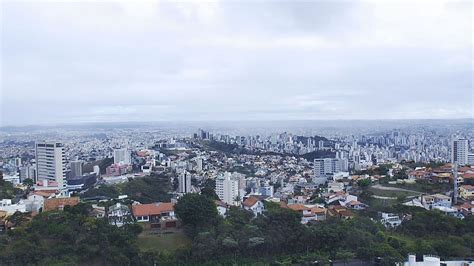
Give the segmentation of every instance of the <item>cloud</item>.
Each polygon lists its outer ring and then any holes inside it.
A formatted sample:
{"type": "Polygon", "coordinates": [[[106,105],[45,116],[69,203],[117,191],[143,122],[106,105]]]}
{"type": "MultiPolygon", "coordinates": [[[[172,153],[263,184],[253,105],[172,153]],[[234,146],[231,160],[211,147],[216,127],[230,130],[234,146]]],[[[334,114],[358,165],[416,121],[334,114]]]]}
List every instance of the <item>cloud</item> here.
{"type": "Polygon", "coordinates": [[[201,120],[353,119],[408,118],[457,118],[474,116],[474,95],[472,83],[472,1],[313,1],[187,1],[178,3],[166,1],[90,1],[69,3],[49,1],[19,2],[3,1],[2,5],[1,52],[2,73],[0,125],[100,121],[201,120]]]}

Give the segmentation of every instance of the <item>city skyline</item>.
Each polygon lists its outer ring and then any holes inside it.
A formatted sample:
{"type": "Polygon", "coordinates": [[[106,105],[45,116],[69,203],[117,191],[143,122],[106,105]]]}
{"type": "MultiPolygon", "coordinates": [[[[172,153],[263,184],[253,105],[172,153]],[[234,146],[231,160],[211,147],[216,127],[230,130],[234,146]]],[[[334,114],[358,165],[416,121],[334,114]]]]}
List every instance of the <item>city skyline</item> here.
{"type": "Polygon", "coordinates": [[[241,120],[245,121],[280,120],[443,119],[473,118],[472,60],[472,3],[468,1],[421,1],[396,3],[368,1],[340,2],[225,2],[217,1],[202,3],[191,1],[182,3],[142,1],[133,4],[127,1],[70,3],[54,2],[15,2],[3,1],[2,6],[2,68],[0,126],[10,126],[101,122],[192,121],[241,120]]]}

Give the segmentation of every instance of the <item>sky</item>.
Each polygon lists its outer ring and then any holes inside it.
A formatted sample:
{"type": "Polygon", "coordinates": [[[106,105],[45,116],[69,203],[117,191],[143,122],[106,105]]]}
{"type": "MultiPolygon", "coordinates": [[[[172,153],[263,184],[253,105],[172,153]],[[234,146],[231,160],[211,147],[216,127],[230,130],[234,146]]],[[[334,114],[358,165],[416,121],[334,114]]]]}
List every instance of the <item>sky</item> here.
{"type": "Polygon", "coordinates": [[[15,1],[1,0],[1,49],[0,126],[94,122],[159,121],[281,120],[384,119],[450,119],[474,117],[473,60],[473,1],[354,1],[179,1],[90,1],[72,2],[50,1],[15,1]]]}

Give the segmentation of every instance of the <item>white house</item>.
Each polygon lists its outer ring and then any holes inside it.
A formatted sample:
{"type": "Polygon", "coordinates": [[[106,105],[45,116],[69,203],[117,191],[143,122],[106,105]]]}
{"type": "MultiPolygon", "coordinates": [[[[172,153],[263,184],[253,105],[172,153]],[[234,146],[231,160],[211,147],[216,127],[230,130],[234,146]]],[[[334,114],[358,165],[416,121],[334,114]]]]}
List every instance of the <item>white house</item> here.
{"type": "Polygon", "coordinates": [[[265,210],[263,201],[258,197],[254,196],[251,196],[248,198],[243,202],[242,203],[243,208],[245,209],[253,212],[255,216],[256,216],[263,213],[264,209],[265,210]]]}
{"type": "Polygon", "coordinates": [[[37,213],[41,211],[44,205],[44,197],[40,195],[32,194],[30,195],[29,195],[27,199],[23,200],[27,212],[35,212],[37,213]]]}
{"type": "Polygon", "coordinates": [[[395,227],[399,226],[402,222],[402,220],[398,215],[391,213],[382,213],[382,217],[380,220],[381,223],[386,227],[395,227]]]}
{"type": "Polygon", "coordinates": [[[12,204],[12,200],[10,199],[2,199],[0,202],[0,211],[5,211],[9,215],[13,214],[18,211],[23,213],[26,212],[26,205],[22,202],[20,200],[20,202],[16,204],[12,204]]]}

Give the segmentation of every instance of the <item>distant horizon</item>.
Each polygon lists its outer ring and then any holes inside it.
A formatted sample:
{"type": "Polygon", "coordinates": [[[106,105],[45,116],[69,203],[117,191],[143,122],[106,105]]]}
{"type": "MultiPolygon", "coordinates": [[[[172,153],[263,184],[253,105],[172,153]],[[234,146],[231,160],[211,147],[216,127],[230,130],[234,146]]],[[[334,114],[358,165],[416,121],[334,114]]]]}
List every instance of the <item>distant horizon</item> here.
{"type": "Polygon", "coordinates": [[[414,122],[421,121],[453,121],[474,120],[474,118],[424,118],[402,119],[395,118],[379,119],[373,119],[367,118],[365,119],[298,119],[262,120],[177,120],[133,121],[111,121],[97,122],[93,121],[89,122],[63,123],[48,123],[36,124],[14,125],[0,125],[0,129],[11,128],[43,127],[79,126],[98,125],[123,125],[132,124],[145,125],[149,124],[151,125],[159,123],[177,124],[181,123],[185,124],[214,123],[264,123],[291,122],[353,122],[362,121],[375,122],[379,121],[383,122],[398,121],[414,122]]]}

